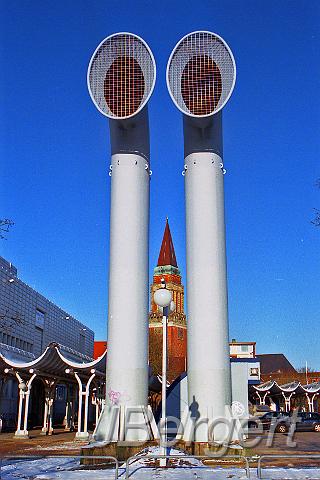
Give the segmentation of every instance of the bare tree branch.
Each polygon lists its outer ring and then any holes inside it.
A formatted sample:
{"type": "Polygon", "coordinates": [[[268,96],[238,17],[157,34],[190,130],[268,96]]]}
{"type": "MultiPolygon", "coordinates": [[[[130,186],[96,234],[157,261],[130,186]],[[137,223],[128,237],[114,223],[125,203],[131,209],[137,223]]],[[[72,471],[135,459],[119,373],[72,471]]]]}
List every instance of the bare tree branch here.
{"type": "Polygon", "coordinates": [[[14,222],[8,219],[0,219],[0,239],[4,239],[6,238],[4,234],[9,232],[9,228],[14,225],[14,222]]]}
{"type": "MultiPolygon", "coordinates": [[[[315,217],[311,222],[312,224],[316,226],[320,226],[320,210],[316,208],[314,208],[315,213],[315,217]]],[[[318,178],[315,183],[315,186],[320,189],[320,178],[318,178]]]]}
{"type": "Polygon", "coordinates": [[[26,323],[24,315],[17,311],[10,311],[8,307],[5,311],[0,311],[0,330],[1,330],[6,333],[11,333],[14,328],[18,325],[25,325],[26,323]]]}
{"type": "MultiPolygon", "coordinates": [[[[305,373],[306,371],[306,367],[304,366],[302,367],[300,367],[295,370],[299,373],[305,373]]],[[[316,372],[316,370],[310,367],[307,367],[307,373],[311,373],[316,372]]]]}
{"type": "Polygon", "coordinates": [[[311,222],[312,224],[316,226],[320,226],[320,210],[319,210],[315,208],[314,209],[315,213],[315,217],[311,222]]]}

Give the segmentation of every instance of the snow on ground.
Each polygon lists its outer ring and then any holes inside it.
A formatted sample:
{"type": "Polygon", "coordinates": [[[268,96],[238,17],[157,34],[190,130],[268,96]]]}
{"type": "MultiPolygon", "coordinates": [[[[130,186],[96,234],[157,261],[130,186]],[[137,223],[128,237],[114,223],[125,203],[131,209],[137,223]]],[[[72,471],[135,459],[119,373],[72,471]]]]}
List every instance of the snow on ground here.
{"type": "MultiPolygon", "coordinates": [[[[85,470],[80,466],[79,461],[73,458],[59,458],[45,457],[47,458],[24,460],[4,460],[1,469],[0,480],[88,480],[110,480],[115,478],[115,469],[93,470],[85,470]]],[[[240,467],[224,468],[220,466],[210,468],[202,464],[200,460],[186,457],[182,459],[176,458],[174,462],[175,468],[160,469],[153,459],[142,457],[130,466],[130,479],[135,480],[241,480],[247,479],[245,469],[240,467]]],[[[320,469],[312,468],[263,468],[262,473],[264,480],[320,480],[320,469]]],[[[159,454],[158,447],[152,447],[140,453],[151,455],[159,454]]],[[[250,478],[254,480],[258,479],[256,469],[250,468],[250,478]]],[[[119,470],[119,479],[125,479],[125,469],[123,464],[119,470]]],[[[171,455],[175,456],[183,454],[178,450],[171,450],[171,455]]]]}
{"type": "Polygon", "coordinates": [[[71,441],[69,442],[65,442],[60,444],[54,445],[37,445],[32,447],[26,448],[25,447],[25,451],[50,451],[71,450],[79,450],[79,447],[87,445],[87,442],[71,441]]]}
{"type": "MultiPolygon", "coordinates": [[[[31,480],[88,480],[110,480],[115,478],[115,474],[114,470],[79,470],[79,463],[73,459],[51,459],[46,459],[27,461],[20,461],[10,465],[6,465],[2,467],[1,476],[1,480],[20,480],[24,479],[31,480]]],[[[135,465],[135,467],[130,469],[130,479],[135,480],[242,480],[247,479],[244,469],[238,468],[222,468],[220,467],[212,469],[201,466],[166,469],[154,468],[140,468],[144,465],[135,465]]],[[[306,468],[301,469],[295,468],[288,469],[280,468],[270,468],[268,469],[263,469],[263,479],[268,480],[287,480],[291,479],[308,480],[320,480],[320,469],[306,468]]],[[[250,469],[250,475],[252,480],[257,480],[256,469],[250,469]]],[[[119,479],[125,479],[125,475],[124,468],[120,468],[119,479]]]]}

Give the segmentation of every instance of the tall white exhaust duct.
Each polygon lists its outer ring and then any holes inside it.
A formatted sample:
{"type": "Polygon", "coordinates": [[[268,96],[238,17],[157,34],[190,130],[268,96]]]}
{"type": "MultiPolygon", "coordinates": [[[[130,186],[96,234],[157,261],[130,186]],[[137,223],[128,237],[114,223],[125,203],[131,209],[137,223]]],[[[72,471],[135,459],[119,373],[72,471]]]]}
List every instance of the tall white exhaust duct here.
{"type": "Polygon", "coordinates": [[[112,158],[110,167],[111,185],[109,296],[108,323],[108,346],[106,383],[106,406],[101,416],[94,436],[96,440],[114,441],[125,440],[135,441],[146,439],[146,431],[140,428],[127,428],[128,424],[135,422],[142,424],[146,421],[148,390],[148,266],[149,244],[149,131],[147,105],[155,84],[156,70],[154,58],[148,45],[139,37],[130,33],[118,33],[108,37],[100,43],[89,62],[87,79],[89,93],[97,109],[109,119],[112,158]],[[131,411],[129,421],[127,415],[131,411]]]}
{"type": "Polygon", "coordinates": [[[231,50],[221,37],[213,33],[205,31],[199,31],[188,34],[180,40],[172,52],[167,65],[167,84],[172,100],[183,114],[184,131],[186,223],[188,330],[188,388],[189,410],[193,420],[208,418],[209,421],[196,428],[189,439],[197,442],[220,441],[225,439],[225,427],[210,428],[210,422],[217,417],[225,417],[226,406],[231,405],[231,386],[228,331],[227,288],[224,205],[224,191],[222,149],[222,109],[228,101],[235,85],[236,73],[235,63],[231,50]]]}

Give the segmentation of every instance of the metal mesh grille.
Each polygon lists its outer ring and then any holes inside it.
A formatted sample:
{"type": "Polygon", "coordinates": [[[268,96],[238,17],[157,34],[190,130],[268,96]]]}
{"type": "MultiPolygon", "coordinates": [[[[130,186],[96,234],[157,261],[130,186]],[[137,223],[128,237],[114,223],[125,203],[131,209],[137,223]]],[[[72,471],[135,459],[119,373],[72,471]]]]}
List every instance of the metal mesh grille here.
{"type": "Polygon", "coordinates": [[[104,114],[112,118],[127,118],[137,113],[144,105],[148,100],[152,92],[155,80],[155,64],[151,53],[146,44],[138,37],[132,34],[123,33],[125,34],[116,34],[104,40],[100,45],[94,54],[90,62],[88,72],[88,85],[90,94],[98,109],[104,114]]]}
{"type": "Polygon", "coordinates": [[[230,50],[222,39],[214,34],[209,32],[196,32],[187,36],[180,41],[174,50],[169,60],[167,71],[167,81],[169,90],[172,97],[179,109],[188,114],[195,116],[206,116],[215,113],[223,107],[231,95],[235,81],[235,63],[232,54],[230,50]]]}
{"type": "Polygon", "coordinates": [[[182,73],[181,82],[181,91],[183,99],[190,112],[196,115],[206,115],[211,114],[216,108],[222,95],[222,81],[220,71],[215,62],[207,55],[198,55],[191,58],[186,65],[182,73]]]}

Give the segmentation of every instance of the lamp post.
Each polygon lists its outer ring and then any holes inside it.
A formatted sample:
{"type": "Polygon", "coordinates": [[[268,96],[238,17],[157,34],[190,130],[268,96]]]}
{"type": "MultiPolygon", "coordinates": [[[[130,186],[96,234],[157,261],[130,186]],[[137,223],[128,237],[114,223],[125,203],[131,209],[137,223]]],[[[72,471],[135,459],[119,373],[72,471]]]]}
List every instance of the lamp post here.
{"type": "MultiPolygon", "coordinates": [[[[167,441],[166,434],[167,427],[166,412],[166,395],[167,373],[167,325],[169,313],[173,312],[175,309],[175,305],[172,299],[172,295],[171,291],[167,290],[165,281],[162,277],[161,282],[162,288],[158,289],[154,294],[154,301],[157,305],[163,309],[163,316],[162,320],[163,330],[162,355],[162,409],[161,422],[163,430],[162,429],[161,454],[165,456],[167,452],[166,441],[167,441]]],[[[160,458],[160,466],[166,466],[166,458],[160,458]]]]}

